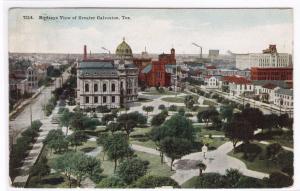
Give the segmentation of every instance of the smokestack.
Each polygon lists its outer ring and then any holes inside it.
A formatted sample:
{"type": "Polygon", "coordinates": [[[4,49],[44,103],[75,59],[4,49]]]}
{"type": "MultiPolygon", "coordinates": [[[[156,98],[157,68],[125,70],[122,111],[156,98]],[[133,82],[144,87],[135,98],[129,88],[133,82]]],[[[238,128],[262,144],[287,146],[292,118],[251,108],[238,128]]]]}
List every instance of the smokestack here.
{"type": "Polygon", "coordinates": [[[83,60],[87,60],[87,47],[88,46],[84,45],[84,51],[83,60]]]}

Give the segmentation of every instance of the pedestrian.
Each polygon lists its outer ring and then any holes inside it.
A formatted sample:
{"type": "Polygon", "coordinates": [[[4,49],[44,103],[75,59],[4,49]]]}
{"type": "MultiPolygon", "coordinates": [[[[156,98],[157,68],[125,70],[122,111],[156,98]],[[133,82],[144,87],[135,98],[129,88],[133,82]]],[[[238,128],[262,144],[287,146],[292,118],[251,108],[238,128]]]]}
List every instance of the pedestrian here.
{"type": "Polygon", "coordinates": [[[206,160],[206,154],[208,150],[208,149],[206,145],[205,143],[202,147],[203,158],[206,160]]]}

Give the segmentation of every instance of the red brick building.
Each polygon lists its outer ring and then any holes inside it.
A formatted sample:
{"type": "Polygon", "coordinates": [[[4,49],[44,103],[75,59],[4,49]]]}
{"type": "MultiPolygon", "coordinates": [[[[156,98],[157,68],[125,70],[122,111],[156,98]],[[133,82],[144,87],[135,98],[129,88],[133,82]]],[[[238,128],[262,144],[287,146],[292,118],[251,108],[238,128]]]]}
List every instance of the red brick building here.
{"type": "Polygon", "coordinates": [[[167,72],[167,65],[172,65],[176,64],[175,53],[175,49],[172,48],[170,54],[166,54],[164,53],[159,55],[159,60],[157,61],[153,61],[144,68],[141,72],[139,76],[139,80],[149,87],[154,87],[158,86],[162,87],[162,86],[166,87],[171,85],[171,73],[167,72]]]}
{"type": "Polygon", "coordinates": [[[251,69],[251,80],[292,80],[293,78],[293,68],[288,67],[282,68],[262,68],[254,67],[252,68],[251,69]]]}

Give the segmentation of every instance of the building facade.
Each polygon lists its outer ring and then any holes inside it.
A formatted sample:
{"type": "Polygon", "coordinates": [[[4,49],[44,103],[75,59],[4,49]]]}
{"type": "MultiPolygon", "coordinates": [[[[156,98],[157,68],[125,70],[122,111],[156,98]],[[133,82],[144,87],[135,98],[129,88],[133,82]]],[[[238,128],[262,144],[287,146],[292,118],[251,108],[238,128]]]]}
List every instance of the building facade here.
{"type": "Polygon", "coordinates": [[[281,68],[290,67],[291,63],[289,54],[287,53],[277,53],[276,46],[277,45],[270,45],[269,49],[263,50],[263,53],[258,53],[240,54],[236,54],[236,68],[242,70],[247,69],[251,69],[252,67],[267,68],[281,68]]]}
{"type": "Polygon", "coordinates": [[[275,91],[274,102],[274,104],[282,109],[287,110],[285,111],[289,110],[292,111],[293,109],[294,104],[293,103],[293,90],[291,89],[286,89],[280,88],[275,91]]]}
{"type": "Polygon", "coordinates": [[[255,67],[251,68],[251,80],[293,80],[293,68],[289,67],[277,68],[264,68],[255,67]]]}

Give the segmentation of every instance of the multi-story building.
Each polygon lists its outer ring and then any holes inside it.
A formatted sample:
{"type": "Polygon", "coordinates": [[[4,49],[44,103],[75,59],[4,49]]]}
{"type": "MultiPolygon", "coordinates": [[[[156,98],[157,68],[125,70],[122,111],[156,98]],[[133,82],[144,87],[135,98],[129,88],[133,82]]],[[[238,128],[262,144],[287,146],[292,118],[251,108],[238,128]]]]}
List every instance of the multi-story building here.
{"type": "Polygon", "coordinates": [[[276,105],[282,109],[286,110],[285,111],[289,110],[292,111],[293,107],[293,90],[291,89],[286,89],[280,88],[276,90],[275,89],[274,104],[276,105]]]}
{"type": "Polygon", "coordinates": [[[86,54],[86,45],[84,52],[83,60],[77,64],[77,102],[81,108],[87,108],[85,107],[95,108],[99,106],[106,106],[109,108],[119,108],[137,100],[138,90],[138,70],[136,66],[131,62],[129,58],[133,58],[128,54],[132,52],[130,46],[125,46],[124,43],[128,44],[124,40],[118,47],[116,51],[119,60],[109,60],[89,59],[86,54]]]}
{"type": "Polygon", "coordinates": [[[264,68],[254,67],[252,68],[251,69],[251,80],[292,80],[293,78],[293,68],[289,67],[275,68],[264,68]]]}
{"type": "Polygon", "coordinates": [[[253,94],[254,92],[254,87],[250,80],[247,80],[246,78],[239,76],[226,76],[221,79],[221,82],[220,88],[224,89],[224,85],[226,87],[227,85],[227,88],[231,96],[249,96],[253,94]]]}
{"type": "Polygon", "coordinates": [[[264,50],[263,49],[263,53],[256,53],[240,54],[236,54],[236,68],[241,69],[239,70],[250,69],[253,67],[266,68],[281,68],[290,67],[291,63],[289,54],[287,53],[277,53],[276,46],[277,45],[270,45],[268,49],[264,50]]]}

